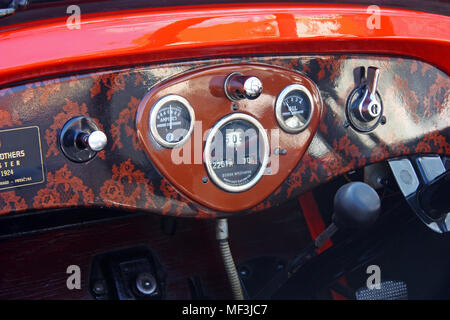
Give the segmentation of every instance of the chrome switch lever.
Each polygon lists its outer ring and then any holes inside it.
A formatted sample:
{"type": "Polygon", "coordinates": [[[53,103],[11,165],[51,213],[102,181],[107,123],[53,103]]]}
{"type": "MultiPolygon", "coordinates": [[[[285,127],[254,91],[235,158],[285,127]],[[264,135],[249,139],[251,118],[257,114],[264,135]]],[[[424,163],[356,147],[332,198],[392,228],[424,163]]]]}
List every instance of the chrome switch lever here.
{"type": "Polygon", "coordinates": [[[383,105],[380,94],[377,92],[377,88],[380,75],[380,71],[377,67],[371,66],[367,68],[367,77],[365,77],[366,71],[364,67],[360,67],[361,75],[361,80],[359,84],[351,93],[346,104],[346,113],[347,121],[345,126],[351,125],[356,131],[367,133],[373,130],[380,124],[384,125],[386,122],[386,118],[383,114],[383,105]]]}
{"type": "Polygon", "coordinates": [[[376,92],[378,83],[379,75],[379,69],[375,67],[368,67],[367,72],[366,87],[363,98],[361,100],[358,106],[359,117],[364,121],[369,122],[378,117],[381,112],[381,108],[376,98],[376,92]]]}
{"type": "Polygon", "coordinates": [[[379,77],[379,73],[380,73],[378,68],[374,67],[370,66],[372,67],[368,67],[367,72],[367,86],[371,96],[375,97],[374,96],[376,93],[378,82],[379,77]]]}

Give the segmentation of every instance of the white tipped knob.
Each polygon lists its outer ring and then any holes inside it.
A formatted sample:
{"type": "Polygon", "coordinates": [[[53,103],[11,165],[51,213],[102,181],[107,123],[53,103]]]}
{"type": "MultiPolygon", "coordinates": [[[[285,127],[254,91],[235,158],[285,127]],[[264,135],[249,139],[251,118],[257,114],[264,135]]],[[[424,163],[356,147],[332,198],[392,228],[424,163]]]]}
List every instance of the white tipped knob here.
{"type": "Polygon", "coordinates": [[[97,152],[101,151],[106,147],[107,141],[107,136],[101,131],[94,131],[89,135],[88,140],[88,144],[90,149],[97,152]]]}

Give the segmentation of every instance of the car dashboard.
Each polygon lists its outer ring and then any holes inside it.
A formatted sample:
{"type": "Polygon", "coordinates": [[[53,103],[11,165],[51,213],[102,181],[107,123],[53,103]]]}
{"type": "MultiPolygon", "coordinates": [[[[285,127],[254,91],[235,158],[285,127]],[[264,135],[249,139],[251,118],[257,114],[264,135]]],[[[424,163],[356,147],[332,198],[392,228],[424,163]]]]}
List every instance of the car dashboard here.
{"type": "MultiPolygon", "coordinates": [[[[113,291],[114,283],[136,279],[121,269],[125,262],[140,261],[132,269],[148,268],[155,285],[149,299],[172,298],[230,298],[229,286],[211,270],[217,270],[229,276],[234,298],[233,270],[225,264],[225,273],[217,254],[207,258],[214,240],[219,240],[224,261],[229,257],[227,219],[233,224],[239,270],[246,298],[269,298],[251,291],[255,284],[241,273],[248,268],[275,263],[276,268],[297,271],[299,260],[318,256],[320,268],[327,268],[348,253],[361,251],[332,244],[330,238],[341,226],[328,203],[336,192],[334,206],[358,213],[364,204],[350,208],[340,205],[336,184],[353,183],[353,175],[378,191],[366,189],[362,197],[403,200],[432,231],[445,234],[450,229],[450,215],[441,207],[442,191],[447,188],[450,151],[450,64],[443,57],[450,55],[450,18],[436,11],[426,12],[384,5],[308,3],[238,3],[160,6],[96,11],[89,3],[81,5],[81,16],[68,9],[66,17],[44,6],[0,18],[0,240],[0,256],[16,256],[36,240],[41,252],[24,260],[40,266],[35,276],[51,282],[42,297],[31,289],[14,289],[19,278],[37,281],[18,266],[18,276],[9,270],[0,286],[0,297],[127,299],[148,299],[137,277],[138,289],[113,291]],[[58,270],[42,261],[67,251],[74,263],[89,271],[83,277],[83,290],[66,292],[48,279],[63,279],[58,270]],[[268,254],[282,256],[285,262],[256,260],[268,254]],[[310,247],[315,242],[314,254],[295,258],[295,254],[310,247]],[[183,225],[175,236],[175,221],[183,225]],[[99,283],[109,288],[109,293],[100,290],[99,283]],[[203,285],[208,297],[196,290],[203,285]],[[331,257],[320,254],[325,246],[331,257]],[[107,263],[115,268],[105,272],[107,263]],[[142,224],[152,225],[144,232],[142,224]],[[130,251],[114,253],[139,245],[130,251]]],[[[377,229],[395,233],[392,222],[377,229]]],[[[61,269],[66,263],[57,257],[55,264],[61,269]]],[[[14,261],[4,267],[14,271],[14,261]]],[[[357,197],[349,196],[350,202],[359,203],[357,197]]],[[[397,209],[384,205],[382,212],[397,209]]]]}
{"type": "MultiPolygon", "coordinates": [[[[115,207],[178,216],[212,218],[261,210],[276,206],[342,174],[366,165],[395,157],[418,153],[449,153],[448,76],[438,69],[415,59],[349,55],[310,56],[284,56],[202,60],[93,73],[30,83],[0,90],[2,106],[2,133],[14,154],[3,153],[1,197],[6,205],[1,207],[2,214],[11,214],[31,209],[35,210],[79,206],[115,207]],[[204,165],[206,143],[209,130],[220,120],[234,115],[249,116],[261,129],[261,140],[255,143],[262,156],[255,151],[247,164],[237,160],[234,168],[222,161],[209,159],[210,163],[216,161],[214,169],[204,165]],[[380,73],[377,89],[381,101],[379,115],[368,123],[349,117],[352,93],[360,87],[361,78],[369,67],[377,68],[380,73]],[[104,150],[85,155],[83,148],[64,147],[65,124],[77,117],[91,121],[106,134],[108,142],[104,150]],[[226,77],[234,73],[260,77],[263,90],[257,99],[232,100],[226,96],[224,85],[226,77]],[[302,86],[300,91],[290,90],[292,105],[304,98],[297,108],[308,115],[296,131],[290,132],[282,127],[287,121],[277,119],[276,104],[290,98],[281,97],[283,90],[296,85],[302,86]],[[150,129],[151,113],[161,118],[170,112],[157,107],[158,101],[168,95],[170,99],[162,105],[165,110],[172,102],[174,109],[173,129],[160,134],[150,129]],[[166,135],[179,129],[185,141],[172,142],[176,146],[167,145],[166,135]],[[243,173],[244,177],[232,178],[221,178],[225,173],[243,173]],[[170,95],[185,98],[178,106],[170,95]],[[186,114],[185,104],[190,106],[194,116],[186,114]],[[245,186],[236,192],[234,186],[245,186]],[[246,168],[252,172],[245,177],[246,168]]],[[[241,131],[241,139],[259,139],[258,134],[244,138],[245,129],[229,127],[228,131],[241,131]]],[[[87,123],[76,130],[93,132],[87,123]]],[[[163,119],[154,124],[170,124],[163,119]]],[[[290,113],[285,107],[280,113],[290,113]]]]}

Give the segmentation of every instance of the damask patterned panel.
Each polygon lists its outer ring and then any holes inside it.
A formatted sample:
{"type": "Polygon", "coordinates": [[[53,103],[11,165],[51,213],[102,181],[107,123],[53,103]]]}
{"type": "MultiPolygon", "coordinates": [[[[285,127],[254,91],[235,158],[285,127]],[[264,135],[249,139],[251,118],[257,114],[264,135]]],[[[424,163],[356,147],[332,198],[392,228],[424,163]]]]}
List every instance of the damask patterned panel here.
{"type": "Polygon", "coordinates": [[[293,69],[306,75],[318,85],[325,109],[318,130],[306,153],[287,179],[270,197],[246,213],[277,205],[337,176],[354,169],[395,156],[419,153],[436,153],[450,155],[450,81],[448,75],[426,63],[410,59],[367,56],[285,56],[210,60],[169,64],[87,74],[31,83],[0,90],[0,129],[16,128],[37,125],[40,129],[46,179],[45,183],[0,191],[0,214],[11,214],[28,210],[90,206],[132,209],[186,217],[209,218],[230,215],[199,206],[174,189],[153,167],[136,136],[135,120],[137,108],[142,98],[154,85],[184,72],[214,65],[250,62],[267,64],[293,69]],[[387,122],[368,134],[360,134],[345,125],[345,104],[348,96],[359,82],[358,71],[361,66],[377,66],[381,72],[378,90],[383,100],[387,122]],[[87,163],[74,163],[65,158],[58,145],[57,137],[65,122],[78,115],[91,116],[106,133],[109,141],[106,149],[87,163]]]}

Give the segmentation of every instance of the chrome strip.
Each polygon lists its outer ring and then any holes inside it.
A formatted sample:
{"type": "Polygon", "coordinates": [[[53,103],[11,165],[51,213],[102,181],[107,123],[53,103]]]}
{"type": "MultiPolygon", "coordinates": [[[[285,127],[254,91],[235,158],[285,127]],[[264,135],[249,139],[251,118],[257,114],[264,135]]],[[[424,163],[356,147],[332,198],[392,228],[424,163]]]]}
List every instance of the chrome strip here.
{"type": "Polygon", "coordinates": [[[10,15],[15,13],[15,9],[13,8],[6,8],[4,9],[0,9],[0,18],[3,17],[10,15]]]}

